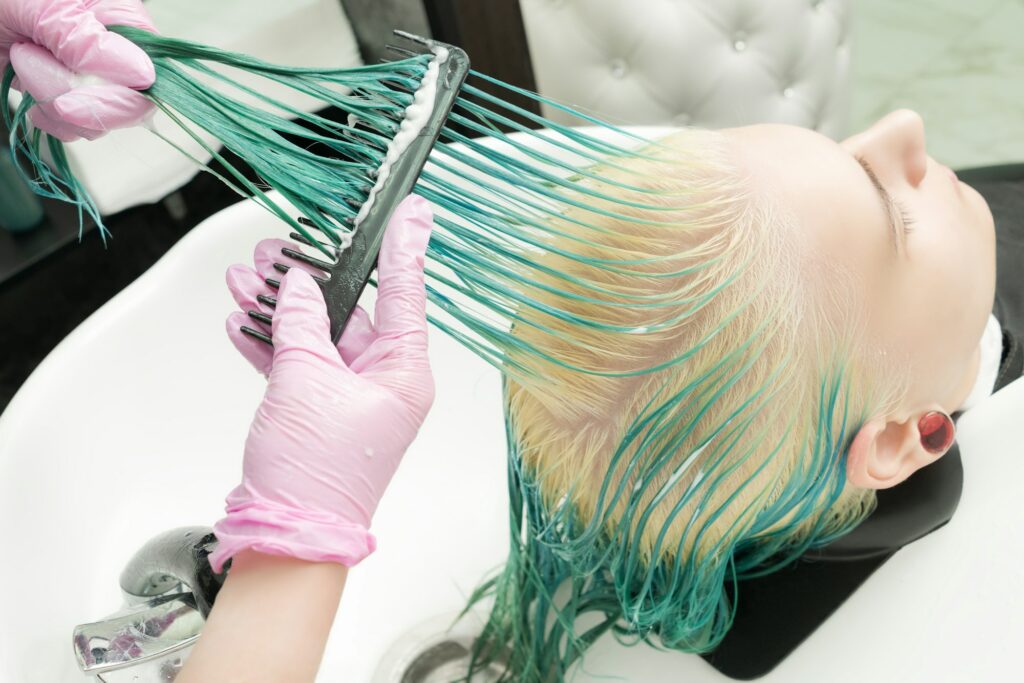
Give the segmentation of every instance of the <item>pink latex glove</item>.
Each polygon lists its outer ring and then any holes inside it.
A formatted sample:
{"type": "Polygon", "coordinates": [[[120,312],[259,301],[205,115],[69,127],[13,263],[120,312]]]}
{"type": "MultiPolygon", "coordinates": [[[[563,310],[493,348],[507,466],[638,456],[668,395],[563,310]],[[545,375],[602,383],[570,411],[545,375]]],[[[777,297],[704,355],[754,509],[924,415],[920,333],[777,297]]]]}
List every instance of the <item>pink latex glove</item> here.
{"type": "MultiPolygon", "coordinates": [[[[259,371],[269,372],[268,387],[251,427],[245,447],[242,482],[227,497],[227,515],[213,527],[220,543],[209,560],[218,573],[226,560],[244,549],[314,561],[333,561],[352,567],[375,549],[375,540],[368,530],[379,501],[432,404],[434,387],[428,360],[425,310],[424,255],[433,220],[429,204],[419,197],[409,197],[397,207],[384,238],[378,264],[379,282],[374,324],[362,310],[351,318],[338,348],[330,340],[329,323],[321,291],[306,269],[294,266],[282,279],[273,316],[273,349],[238,332],[238,326],[255,324],[241,311],[229,316],[226,329],[233,342],[259,371]]],[[[256,308],[256,294],[274,294],[256,271],[235,265],[228,272],[228,284],[242,309],[256,308]]],[[[256,248],[256,264],[268,277],[280,276],[268,266],[270,248],[266,240],[256,248]]],[[[282,261],[279,249],[272,258],[282,261]]]]}
{"type": "Polygon", "coordinates": [[[80,138],[95,139],[111,129],[136,125],[152,110],[152,104],[138,92],[151,86],[156,78],[153,63],[140,48],[123,37],[106,30],[105,25],[125,25],[155,31],[150,18],[140,0],[0,0],[0,74],[11,62],[17,75],[16,87],[29,92],[38,103],[29,111],[33,124],[62,141],[71,141],[80,138]]]}

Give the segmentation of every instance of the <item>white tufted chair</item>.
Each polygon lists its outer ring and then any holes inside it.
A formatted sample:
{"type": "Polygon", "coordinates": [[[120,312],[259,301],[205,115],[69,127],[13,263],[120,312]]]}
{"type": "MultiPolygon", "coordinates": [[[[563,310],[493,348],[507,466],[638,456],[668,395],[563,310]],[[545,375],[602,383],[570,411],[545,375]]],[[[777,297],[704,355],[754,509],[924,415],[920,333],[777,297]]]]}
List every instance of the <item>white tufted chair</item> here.
{"type": "MultiPolygon", "coordinates": [[[[789,123],[809,127],[837,139],[845,135],[849,109],[849,31],[852,0],[581,0],[520,0],[538,89],[544,95],[618,123],[691,125],[715,128],[763,122],[789,123]]],[[[567,121],[566,115],[550,108],[543,113],[554,120],[567,121]]]]}

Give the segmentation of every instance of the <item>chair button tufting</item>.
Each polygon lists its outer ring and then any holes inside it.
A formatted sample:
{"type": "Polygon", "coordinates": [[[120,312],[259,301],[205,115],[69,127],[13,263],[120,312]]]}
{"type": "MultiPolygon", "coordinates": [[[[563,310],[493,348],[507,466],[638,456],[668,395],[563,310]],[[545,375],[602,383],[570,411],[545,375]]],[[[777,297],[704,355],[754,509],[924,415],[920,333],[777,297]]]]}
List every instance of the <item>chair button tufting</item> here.
{"type": "Polygon", "coordinates": [[[743,31],[737,31],[733,36],[733,47],[736,52],[743,52],[747,47],[747,34],[743,31]]]}
{"type": "Polygon", "coordinates": [[[680,125],[685,126],[690,124],[692,118],[687,112],[682,112],[677,114],[674,118],[674,122],[680,125]]]}
{"type": "Polygon", "coordinates": [[[795,92],[793,88],[792,87],[788,87],[784,89],[782,93],[785,98],[791,98],[794,96],[795,92]]]}
{"type": "Polygon", "coordinates": [[[628,66],[625,60],[620,58],[618,58],[611,61],[609,66],[611,75],[618,79],[625,77],[628,72],[628,66]]]}

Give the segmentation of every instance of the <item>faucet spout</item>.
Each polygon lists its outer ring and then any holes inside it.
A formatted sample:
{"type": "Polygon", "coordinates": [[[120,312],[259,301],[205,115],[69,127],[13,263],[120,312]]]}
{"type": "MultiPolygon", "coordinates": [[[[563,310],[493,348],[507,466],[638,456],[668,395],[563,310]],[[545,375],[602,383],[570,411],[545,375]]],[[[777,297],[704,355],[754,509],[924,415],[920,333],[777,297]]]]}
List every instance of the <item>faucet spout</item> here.
{"type": "Polygon", "coordinates": [[[76,626],[72,637],[76,658],[83,673],[94,676],[106,683],[125,681],[152,683],[173,681],[196,641],[225,576],[213,573],[207,558],[217,544],[211,529],[204,527],[187,527],[169,531],[150,540],[131,559],[121,574],[120,585],[125,597],[126,607],[102,620],[76,626]]]}

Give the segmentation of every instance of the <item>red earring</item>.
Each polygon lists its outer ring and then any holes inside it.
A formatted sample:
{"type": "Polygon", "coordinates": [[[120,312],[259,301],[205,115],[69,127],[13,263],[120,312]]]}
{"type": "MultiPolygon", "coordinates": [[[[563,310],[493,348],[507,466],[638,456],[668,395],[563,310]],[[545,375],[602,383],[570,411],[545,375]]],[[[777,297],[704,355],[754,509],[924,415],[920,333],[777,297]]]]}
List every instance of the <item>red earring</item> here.
{"type": "Polygon", "coordinates": [[[955,437],[955,425],[949,416],[943,412],[937,411],[930,411],[920,418],[918,425],[922,446],[931,453],[936,454],[944,453],[952,443],[955,437]]]}

